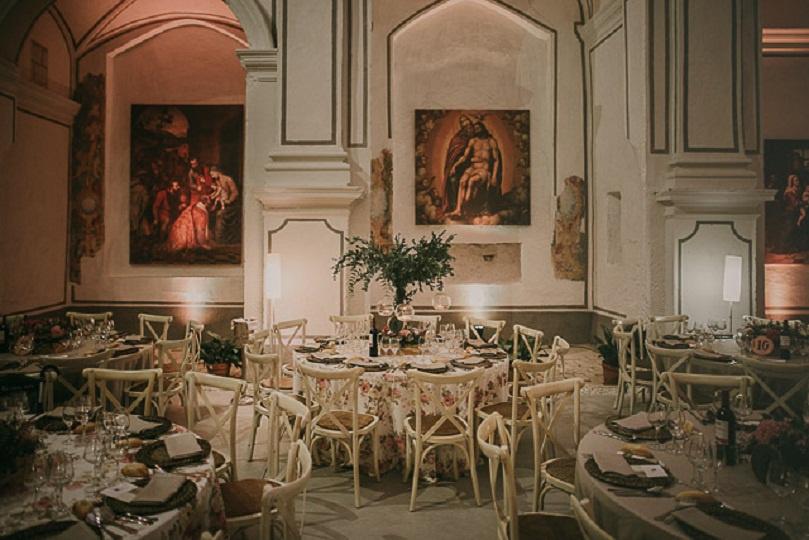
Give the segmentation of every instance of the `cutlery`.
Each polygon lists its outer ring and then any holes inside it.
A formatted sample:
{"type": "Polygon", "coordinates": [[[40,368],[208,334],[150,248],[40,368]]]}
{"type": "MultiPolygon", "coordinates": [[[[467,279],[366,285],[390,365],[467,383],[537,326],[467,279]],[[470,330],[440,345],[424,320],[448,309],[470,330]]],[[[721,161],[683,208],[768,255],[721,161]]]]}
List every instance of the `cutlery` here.
{"type": "Polygon", "coordinates": [[[672,495],[664,492],[662,486],[656,486],[643,490],[624,489],[616,488],[609,488],[609,491],[613,493],[617,496],[640,497],[672,497],[672,495]]]}
{"type": "Polygon", "coordinates": [[[96,509],[104,522],[112,523],[121,529],[131,534],[135,534],[138,531],[119,522],[122,521],[133,524],[143,525],[145,524],[138,520],[124,516],[117,516],[111,508],[107,506],[101,506],[96,509]]]}
{"type": "Polygon", "coordinates": [[[99,515],[95,511],[87,513],[85,517],[86,523],[98,531],[102,531],[108,535],[115,540],[123,540],[123,536],[113,532],[105,525],[101,519],[100,515],[99,515]]]}
{"type": "Polygon", "coordinates": [[[121,515],[127,518],[132,519],[141,523],[145,525],[149,525],[153,524],[157,522],[157,518],[152,517],[148,516],[141,516],[133,514],[129,512],[126,512],[121,515]]]}

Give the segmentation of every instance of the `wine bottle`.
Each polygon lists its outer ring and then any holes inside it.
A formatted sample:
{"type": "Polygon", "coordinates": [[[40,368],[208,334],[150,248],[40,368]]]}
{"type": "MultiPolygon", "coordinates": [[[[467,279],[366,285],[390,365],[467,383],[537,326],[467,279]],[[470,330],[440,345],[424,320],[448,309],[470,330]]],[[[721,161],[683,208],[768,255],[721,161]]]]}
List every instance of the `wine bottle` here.
{"type": "Polygon", "coordinates": [[[0,317],[0,353],[4,353],[8,352],[9,348],[8,341],[8,336],[5,317],[0,317]]]}
{"type": "Polygon", "coordinates": [[[369,356],[374,357],[378,357],[379,353],[379,332],[375,325],[375,319],[372,319],[372,327],[370,331],[369,338],[369,356]]]}
{"type": "Polygon", "coordinates": [[[718,456],[727,466],[736,465],[738,460],[738,452],[736,440],[736,418],[734,412],[730,407],[729,390],[722,390],[721,394],[722,400],[722,404],[716,414],[715,429],[715,437],[718,456]]]}
{"type": "Polygon", "coordinates": [[[787,322],[785,321],[779,337],[779,354],[781,359],[788,360],[791,358],[791,343],[790,328],[787,322]]]}

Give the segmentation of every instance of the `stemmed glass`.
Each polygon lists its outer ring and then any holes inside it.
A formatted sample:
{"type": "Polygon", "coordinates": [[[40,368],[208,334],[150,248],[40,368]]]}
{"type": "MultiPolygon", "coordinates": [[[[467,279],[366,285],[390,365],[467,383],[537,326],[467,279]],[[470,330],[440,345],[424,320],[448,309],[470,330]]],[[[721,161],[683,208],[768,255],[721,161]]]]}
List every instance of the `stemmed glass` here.
{"type": "Polygon", "coordinates": [[[659,443],[661,440],[661,429],[668,423],[670,411],[666,405],[661,402],[657,402],[646,411],[646,415],[647,421],[655,428],[655,440],[659,443]]]}
{"type": "Polygon", "coordinates": [[[39,508],[40,490],[44,486],[48,479],[48,455],[44,452],[37,452],[33,458],[30,469],[30,473],[27,477],[27,481],[31,486],[33,491],[29,509],[26,513],[26,518],[39,518],[41,513],[39,508]]]}
{"type": "Polygon", "coordinates": [[[84,395],[80,398],[75,409],[75,415],[79,422],[81,427],[80,430],[79,440],[82,445],[86,439],[87,426],[89,422],[91,409],[89,396],[84,395]]]}
{"type": "Polygon", "coordinates": [[[70,433],[72,432],[74,421],[75,423],[75,411],[74,407],[64,405],[62,409],[62,420],[67,427],[68,433],[65,446],[70,447],[72,443],[71,437],[70,433]]]}
{"type": "Polygon", "coordinates": [[[74,475],[73,458],[65,452],[58,451],[50,454],[49,458],[50,464],[48,468],[48,482],[57,489],[57,497],[56,510],[61,514],[69,511],[65,505],[63,496],[64,486],[68,484],[72,480],[74,475]]]}
{"type": "Polygon", "coordinates": [[[671,422],[669,428],[672,435],[672,446],[671,453],[678,455],[683,453],[683,448],[685,440],[687,437],[685,427],[687,420],[685,411],[681,409],[675,412],[675,418],[673,422],[671,422]]]}
{"type": "Polygon", "coordinates": [[[686,456],[692,467],[692,478],[690,484],[699,489],[704,489],[704,474],[707,460],[704,436],[701,432],[695,431],[689,438],[686,444],[686,456]]]}
{"type": "Polygon", "coordinates": [[[83,456],[85,460],[93,465],[93,471],[92,482],[88,487],[88,493],[95,493],[101,485],[101,481],[99,472],[105,458],[105,444],[103,439],[100,435],[91,438],[85,447],[83,456]]]}
{"type": "MultiPolygon", "coordinates": [[[[768,466],[766,484],[773,491],[775,495],[783,500],[796,492],[798,480],[797,472],[791,469],[785,462],[781,456],[772,458],[768,466]]],[[[787,521],[786,516],[783,510],[777,521],[778,525],[782,528],[786,527],[787,521]]],[[[781,504],[780,507],[785,509],[785,504],[781,504]]]]}
{"type": "Polygon", "coordinates": [[[398,353],[400,349],[400,342],[398,337],[391,337],[390,340],[389,346],[389,350],[391,355],[396,356],[398,353]]]}

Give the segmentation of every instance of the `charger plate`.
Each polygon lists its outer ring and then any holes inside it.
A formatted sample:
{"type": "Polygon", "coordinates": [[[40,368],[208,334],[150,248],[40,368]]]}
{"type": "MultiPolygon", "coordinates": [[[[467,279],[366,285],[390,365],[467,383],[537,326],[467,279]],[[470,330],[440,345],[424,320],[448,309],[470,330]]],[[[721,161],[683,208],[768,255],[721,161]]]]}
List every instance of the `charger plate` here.
{"type": "Polygon", "coordinates": [[[672,436],[668,426],[663,426],[660,431],[660,438],[657,440],[654,428],[641,431],[636,431],[625,428],[616,422],[622,418],[618,416],[609,416],[605,422],[605,426],[612,432],[631,441],[634,440],[646,441],[665,442],[671,440],[672,436]]]}
{"type": "MultiPolygon", "coordinates": [[[[666,472],[668,476],[664,478],[652,478],[637,476],[626,476],[621,474],[609,472],[605,473],[601,471],[592,456],[585,463],[585,469],[590,475],[599,480],[615,486],[638,489],[646,489],[659,486],[668,487],[675,483],[676,479],[666,467],[661,465],[666,472]]],[[[627,461],[630,465],[648,465],[649,461],[635,460],[628,458],[627,461]]]]}
{"type": "Polygon", "coordinates": [[[107,496],[103,496],[103,501],[117,514],[130,513],[136,515],[147,515],[160,513],[181,507],[195,500],[197,493],[197,486],[193,481],[186,479],[177,491],[164,502],[160,503],[150,502],[126,502],[107,496]]]}
{"type": "Polygon", "coordinates": [[[145,421],[159,423],[159,425],[152,428],[145,429],[138,432],[129,432],[133,437],[137,437],[143,439],[156,439],[160,436],[170,431],[173,425],[171,421],[164,417],[159,416],[145,415],[138,415],[139,418],[145,421]]]}
{"type": "MultiPolygon", "coordinates": [[[[697,504],[698,509],[708,515],[724,523],[745,529],[765,533],[764,539],[771,540],[789,540],[789,536],[776,526],[755,516],[730,508],[721,504],[713,503],[711,504],[697,504]]],[[[681,521],[677,520],[677,524],[688,534],[690,538],[698,540],[714,540],[713,537],[697,529],[692,527],[681,521]]],[[[671,516],[676,520],[677,518],[676,513],[671,516]]]]}
{"type": "Polygon", "coordinates": [[[160,440],[141,447],[136,453],[135,460],[144,464],[150,468],[154,468],[158,466],[165,469],[188,465],[197,464],[205,460],[210,454],[211,450],[211,446],[209,442],[203,439],[197,438],[197,441],[202,450],[196,453],[172,459],[168,455],[164,441],[160,440]]]}

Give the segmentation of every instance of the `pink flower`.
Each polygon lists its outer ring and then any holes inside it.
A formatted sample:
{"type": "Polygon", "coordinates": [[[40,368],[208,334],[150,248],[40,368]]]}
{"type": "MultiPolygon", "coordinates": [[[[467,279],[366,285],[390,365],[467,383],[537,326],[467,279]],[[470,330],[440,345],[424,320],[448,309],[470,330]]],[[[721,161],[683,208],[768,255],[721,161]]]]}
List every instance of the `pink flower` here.
{"type": "Polygon", "coordinates": [[[64,335],[64,330],[57,324],[53,326],[52,326],[50,330],[51,335],[54,337],[60,337],[64,335]]]}
{"type": "Polygon", "coordinates": [[[771,443],[789,429],[789,422],[772,420],[764,420],[759,425],[753,435],[758,444],[769,444],[771,443]]]}

